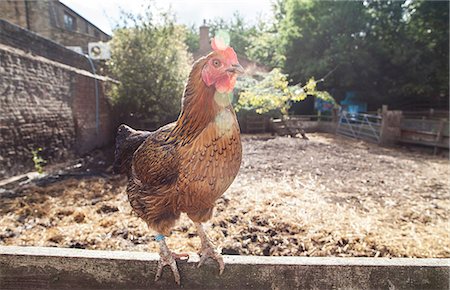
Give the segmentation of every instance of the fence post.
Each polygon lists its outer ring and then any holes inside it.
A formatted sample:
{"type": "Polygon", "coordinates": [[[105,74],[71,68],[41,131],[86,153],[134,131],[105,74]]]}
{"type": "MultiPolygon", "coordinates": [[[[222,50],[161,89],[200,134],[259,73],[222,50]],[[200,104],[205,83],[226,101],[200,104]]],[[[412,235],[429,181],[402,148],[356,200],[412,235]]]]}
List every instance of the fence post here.
{"type": "Polygon", "coordinates": [[[400,128],[402,117],[402,111],[389,111],[387,105],[382,105],[382,121],[380,131],[380,135],[379,144],[384,145],[391,145],[395,143],[400,137],[401,132],[400,128]]]}
{"type": "Polygon", "coordinates": [[[331,122],[332,126],[331,133],[332,131],[335,135],[336,134],[338,126],[340,116],[339,115],[339,109],[335,108],[333,108],[332,111],[332,118],[331,122]]]}

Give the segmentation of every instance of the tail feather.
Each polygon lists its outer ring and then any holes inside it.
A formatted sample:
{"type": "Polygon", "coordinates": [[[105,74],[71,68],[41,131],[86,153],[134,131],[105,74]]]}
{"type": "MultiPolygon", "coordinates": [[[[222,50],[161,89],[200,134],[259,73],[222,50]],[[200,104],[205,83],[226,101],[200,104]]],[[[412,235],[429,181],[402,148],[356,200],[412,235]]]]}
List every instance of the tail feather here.
{"type": "Polygon", "coordinates": [[[131,170],[131,166],[133,155],[137,149],[145,140],[151,133],[147,131],[141,131],[135,130],[130,127],[123,124],[119,126],[117,133],[115,153],[115,159],[113,167],[114,172],[120,174],[125,174],[129,175],[131,170]]]}

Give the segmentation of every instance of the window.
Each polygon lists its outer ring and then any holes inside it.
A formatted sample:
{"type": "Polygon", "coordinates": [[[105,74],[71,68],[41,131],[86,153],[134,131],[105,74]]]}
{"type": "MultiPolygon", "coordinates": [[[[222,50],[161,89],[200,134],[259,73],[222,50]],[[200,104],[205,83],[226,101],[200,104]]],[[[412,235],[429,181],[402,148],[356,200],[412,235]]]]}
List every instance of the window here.
{"type": "Polygon", "coordinates": [[[75,17],[65,12],[64,15],[64,25],[67,30],[71,31],[75,31],[76,29],[76,21],[75,17]]]}
{"type": "Polygon", "coordinates": [[[94,35],[95,37],[99,37],[100,35],[100,33],[96,30],[94,30],[94,35]]]}
{"type": "Polygon", "coordinates": [[[89,24],[87,23],[85,23],[85,33],[88,34],[89,34],[89,24]]]}

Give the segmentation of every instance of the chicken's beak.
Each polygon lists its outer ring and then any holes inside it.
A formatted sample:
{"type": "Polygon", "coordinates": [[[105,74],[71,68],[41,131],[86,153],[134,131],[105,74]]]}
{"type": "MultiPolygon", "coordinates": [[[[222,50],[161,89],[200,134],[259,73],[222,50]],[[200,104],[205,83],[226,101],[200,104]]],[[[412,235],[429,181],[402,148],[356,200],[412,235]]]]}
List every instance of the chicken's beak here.
{"type": "Polygon", "coordinates": [[[237,74],[242,74],[244,73],[244,69],[238,62],[238,64],[234,64],[229,68],[225,70],[228,72],[229,72],[237,74]]]}

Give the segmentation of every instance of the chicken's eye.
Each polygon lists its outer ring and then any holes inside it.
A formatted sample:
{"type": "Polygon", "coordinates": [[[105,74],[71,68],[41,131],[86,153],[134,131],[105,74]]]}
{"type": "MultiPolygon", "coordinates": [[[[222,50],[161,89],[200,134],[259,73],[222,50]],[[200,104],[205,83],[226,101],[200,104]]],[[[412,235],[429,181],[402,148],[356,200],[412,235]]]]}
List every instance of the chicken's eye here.
{"type": "Polygon", "coordinates": [[[215,59],[212,61],[212,62],[215,67],[220,67],[221,66],[221,62],[219,60],[215,59]]]}

